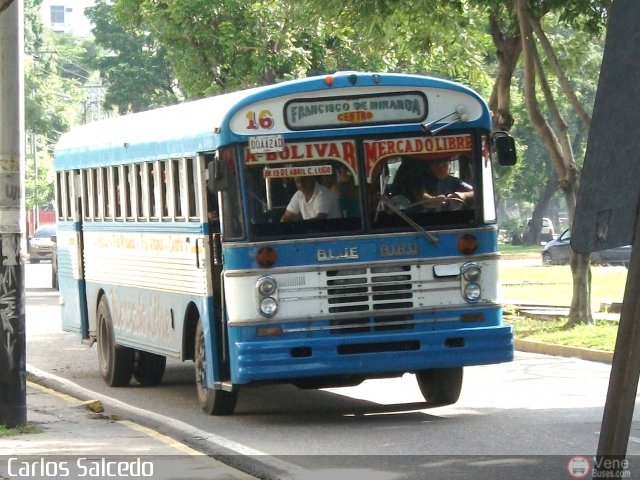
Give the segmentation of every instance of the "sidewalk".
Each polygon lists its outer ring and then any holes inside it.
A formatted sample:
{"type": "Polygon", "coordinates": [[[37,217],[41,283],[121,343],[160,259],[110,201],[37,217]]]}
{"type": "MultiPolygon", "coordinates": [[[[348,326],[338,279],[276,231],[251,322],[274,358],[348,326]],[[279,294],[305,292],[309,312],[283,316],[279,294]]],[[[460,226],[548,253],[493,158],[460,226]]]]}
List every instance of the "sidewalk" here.
{"type": "Polygon", "coordinates": [[[67,395],[29,381],[27,387],[28,426],[35,431],[0,438],[0,478],[105,478],[113,476],[122,477],[164,479],[174,478],[195,479],[249,480],[253,477],[228,466],[169,437],[130,421],[123,419],[104,411],[100,401],[83,402],[67,395]]]}

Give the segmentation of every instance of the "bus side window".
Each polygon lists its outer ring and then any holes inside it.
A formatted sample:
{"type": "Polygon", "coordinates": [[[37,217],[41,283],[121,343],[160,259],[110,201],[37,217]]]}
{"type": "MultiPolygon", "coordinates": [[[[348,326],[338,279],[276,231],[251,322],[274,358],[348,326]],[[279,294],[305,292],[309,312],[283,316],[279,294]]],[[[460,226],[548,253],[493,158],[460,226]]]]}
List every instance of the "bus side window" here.
{"type": "Polygon", "coordinates": [[[55,194],[57,219],[70,221],[73,220],[72,199],[74,193],[72,189],[73,175],[73,171],[62,171],[56,173],[55,194]]]}
{"type": "Polygon", "coordinates": [[[169,175],[172,195],[171,203],[169,204],[173,206],[173,215],[176,220],[184,220],[183,202],[181,193],[182,177],[180,173],[182,168],[180,168],[182,160],[178,159],[173,159],[169,161],[170,169],[169,175]]]}
{"type": "Polygon", "coordinates": [[[90,177],[89,180],[89,215],[90,219],[94,221],[98,218],[99,214],[98,205],[99,200],[98,185],[98,169],[93,168],[89,170],[90,177]]]}
{"type": "Polygon", "coordinates": [[[126,195],[124,201],[126,202],[127,220],[131,222],[134,221],[137,216],[136,188],[135,185],[135,165],[124,165],[124,178],[126,178],[127,190],[126,195]]]}
{"type": "Polygon", "coordinates": [[[155,161],[151,163],[150,162],[151,174],[149,186],[150,190],[149,194],[151,209],[150,208],[152,220],[160,221],[164,214],[162,198],[162,186],[164,182],[163,177],[162,162],[158,161],[155,161]]]}
{"type": "Polygon", "coordinates": [[[115,191],[116,193],[117,173],[117,167],[107,167],[105,172],[106,188],[106,218],[110,220],[114,220],[116,216],[116,207],[117,201],[115,191]]]}
{"type": "Polygon", "coordinates": [[[146,198],[143,194],[143,188],[144,166],[147,164],[138,164],[133,166],[134,168],[132,172],[134,176],[135,188],[135,194],[134,196],[136,204],[136,210],[135,215],[138,220],[145,220],[145,212],[148,210],[145,206],[144,198],[146,198]]]}
{"type": "Polygon", "coordinates": [[[81,197],[83,220],[87,220],[90,218],[89,211],[90,207],[89,194],[89,170],[80,170],[81,180],[81,197]]]}
{"type": "Polygon", "coordinates": [[[224,175],[228,176],[226,184],[230,187],[222,191],[222,205],[220,205],[222,216],[221,215],[224,239],[235,239],[240,238],[243,234],[242,214],[240,194],[237,173],[237,169],[235,153],[233,148],[228,148],[219,151],[220,161],[226,164],[223,169],[224,175]]]}
{"type": "Polygon", "coordinates": [[[170,180],[169,175],[169,169],[168,167],[169,161],[159,161],[157,163],[159,186],[158,192],[159,208],[159,216],[161,216],[163,221],[172,221],[174,217],[172,203],[168,197],[171,191],[168,185],[170,180]]]}
{"type": "Polygon", "coordinates": [[[56,202],[57,219],[61,220],[66,218],[65,210],[63,201],[63,196],[67,195],[63,185],[64,177],[66,172],[56,172],[55,194],[56,202]]]}
{"type": "Polygon", "coordinates": [[[153,163],[144,163],[142,171],[142,185],[144,186],[142,191],[143,195],[143,216],[149,219],[155,216],[155,191],[153,171],[153,163]]]}
{"type": "Polygon", "coordinates": [[[116,193],[117,197],[116,202],[116,213],[121,220],[124,221],[130,216],[129,193],[129,184],[127,170],[123,164],[118,167],[118,182],[116,185],[116,193]]]}
{"type": "Polygon", "coordinates": [[[193,158],[185,158],[186,180],[185,190],[187,201],[187,215],[190,221],[199,221],[196,200],[196,193],[197,189],[196,178],[194,173],[195,159],[193,158]]]}
{"type": "Polygon", "coordinates": [[[107,215],[107,211],[106,209],[107,203],[108,181],[108,176],[107,169],[104,167],[96,169],[97,182],[98,202],[98,207],[95,219],[99,221],[103,221],[107,215]]]}

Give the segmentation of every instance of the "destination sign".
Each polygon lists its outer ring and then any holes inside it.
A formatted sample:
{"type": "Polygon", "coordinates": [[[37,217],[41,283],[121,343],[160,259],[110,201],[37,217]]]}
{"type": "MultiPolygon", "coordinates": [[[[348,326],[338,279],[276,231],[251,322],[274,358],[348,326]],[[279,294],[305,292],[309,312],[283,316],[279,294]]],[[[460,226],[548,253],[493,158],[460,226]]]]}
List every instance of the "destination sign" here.
{"type": "Polygon", "coordinates": [[[281,168],[265,168],[263,171],[263,178],[285,178],[307,176],[332,175],[332,165],[318,165],[316,166],[283,167],[281,168]]]}
{"type": "Polygon", "coordinates": [[[394,156],[416,154],[427,154],[442,155],[459,153],[471,151],[473,147],[472,138],[470,134],[462,134],[458,135],[453,135],[437,137],[419,137],[373,140],[366,140],[363,142],[367,175],[370,175],[378,162],[382,159],[394,156]]]}
{"type": "Polygon", "coordinates": [[[420,92],[402,92],[371,95],[365,95],[354,97],[330,97],[311,99],[292,100],[285,105],[285,123],[290,130],[301,130],[313,128],[325,128],[367,125],[381,123],[415,123],[425,121],[428,112],[426,96],[420,92]]]}
{"type": "Polygon", "coordinates": [[[252,153],[245,149],[245,161],[247,165],[281,162],[304,162],[316,160],[339,160],[350,166],[352,171],[356,172],[356,149],[355,142],[351,140],[341,140],[337,141],[323,141],[291,143],[285,143],[282,151],[256,154],[252,153]]]}

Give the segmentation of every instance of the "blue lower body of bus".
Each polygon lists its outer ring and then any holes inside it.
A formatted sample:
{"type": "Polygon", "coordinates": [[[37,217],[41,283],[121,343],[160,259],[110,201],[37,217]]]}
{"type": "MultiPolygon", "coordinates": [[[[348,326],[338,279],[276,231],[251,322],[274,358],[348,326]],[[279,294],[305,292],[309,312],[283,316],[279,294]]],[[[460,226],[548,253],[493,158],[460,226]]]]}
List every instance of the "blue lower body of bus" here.
{"type": "Polygon", "coordinates": [[[344,330],[322,328],[322,322],[300,322],[283,326],[283,333],[277,336],[261,337],[256,336],[256,327],[233,327],[229,328],[232,364],[231,369],[232,383],[237,384],[275,380],[284,381],[315,377],[358,375],[366,377],[394,376],[427,369],[458,367],[508,362],[513,360],[513,336],[511,326],[502,326],[502,312],[499,306],[475,309],[473,314],[485,316],[481,326],[459,322],[447,322],[445,318],[458,317],[466,312],[458,311],[432,314],[431,321],[411,323],[395,330],[377,326],[359,326],[344,330]]]}

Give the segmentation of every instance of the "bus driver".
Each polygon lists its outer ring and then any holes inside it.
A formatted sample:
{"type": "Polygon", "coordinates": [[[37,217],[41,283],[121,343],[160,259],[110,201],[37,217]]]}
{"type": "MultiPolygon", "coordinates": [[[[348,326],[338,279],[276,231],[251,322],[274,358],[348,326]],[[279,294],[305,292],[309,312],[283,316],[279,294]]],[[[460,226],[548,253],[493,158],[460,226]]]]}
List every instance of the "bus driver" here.
{"type": "Polygon", "coordinates": [[[405,209],[412,208],[436,210],[456,210],[461,208],[465,205],[473,202],[474,194],[473,187],[459,178],[450,174],[450,159],[430,160],[426,165],[415,159],[405,158],[396,175],[393,182],[393,196],[399,196],[395,203],[405,209]]]}
{"type": "Polygon", "coordinates": [[[286,222],[311,219],[342,218],[338,204],[337,199],[330,189],[317,182],[315,176],[294,177],[297,190],[291,199],[281,219],[281,222],[286,222]]]}
{"type": "Polygon", "coordinates": [[[426,192],[432,198],[437,198],[442,201],[452,198],[458,199],[468,203],[472,201],[474,197],[473,187],[459,178],[450,174],[450,163],[451,159],[444,159],[442,160],[432,161],[428,163],[428,174],[424,184],[426,192]]]}

